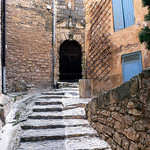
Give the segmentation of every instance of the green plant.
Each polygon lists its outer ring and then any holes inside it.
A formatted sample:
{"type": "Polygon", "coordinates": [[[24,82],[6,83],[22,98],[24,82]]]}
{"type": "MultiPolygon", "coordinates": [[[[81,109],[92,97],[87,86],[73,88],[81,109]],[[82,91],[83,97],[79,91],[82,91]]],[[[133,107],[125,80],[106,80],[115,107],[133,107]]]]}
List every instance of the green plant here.
{"type": "Polygon", "coordinates": [[[16,119],[13,123],[13,126],[17,125],[19,121],[20,116],[20,112],[17,112],[15,116],[15,120],[16,119]]]}
{"type": "MultiPolygon", "coordinates": [[[[141,30],[139,34],[139,39],[141,43],[145,42],[146,43],[146,47],[149,51],[150,49],[150,28],[147,26],[141,30]]],[[[145,15],[145,21],[150,21],[150,0],[142,0],[143,6],[146,7],[147,5],[148,9],[148,13],[149,14],[145,15]]]]}

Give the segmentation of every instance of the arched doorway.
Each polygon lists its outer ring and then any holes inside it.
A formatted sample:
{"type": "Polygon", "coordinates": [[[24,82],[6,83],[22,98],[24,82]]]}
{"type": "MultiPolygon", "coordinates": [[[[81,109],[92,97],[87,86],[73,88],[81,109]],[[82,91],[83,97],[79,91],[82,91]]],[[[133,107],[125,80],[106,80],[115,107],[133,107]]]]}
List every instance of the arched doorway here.
{"type": "Polygon", "coordinates": [[[73,41],[67,40],[63,42],[60,47],[60,54],[59,52],[60,56],[59,65],[60,74],[59,78],[60,76],[60,81],[68,81],[73,82],[77,81],[82,78],[82,67],[81,69],[82,57],[81,47],[80,45],[77,41],[73,41]]]}

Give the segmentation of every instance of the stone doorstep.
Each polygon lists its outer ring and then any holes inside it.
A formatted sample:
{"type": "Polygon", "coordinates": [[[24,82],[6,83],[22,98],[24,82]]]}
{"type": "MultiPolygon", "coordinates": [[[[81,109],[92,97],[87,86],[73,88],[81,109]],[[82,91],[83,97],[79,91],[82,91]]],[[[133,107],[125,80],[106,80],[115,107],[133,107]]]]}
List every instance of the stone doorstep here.
{"type": "Polygon", "coordinates": [[[79,88],[63,88],[59,89],[55,89],[54,91],[58,92],[56,91],[60,92],[59,91],[63,92],[70,91],[79,91],[79,88]]]}

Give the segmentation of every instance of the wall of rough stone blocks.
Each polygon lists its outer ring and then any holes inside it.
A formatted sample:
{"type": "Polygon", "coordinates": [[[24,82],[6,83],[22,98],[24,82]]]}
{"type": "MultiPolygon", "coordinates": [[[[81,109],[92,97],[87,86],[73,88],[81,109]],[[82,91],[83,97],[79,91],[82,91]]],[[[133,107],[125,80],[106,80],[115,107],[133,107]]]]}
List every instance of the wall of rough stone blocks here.
{"type": "MultiPolygon", "coordinates": [[[[143,27],[147,24],[144,20],[144,16],[148,11],[146,7],[142,7],[142,0],[133,0],[134,5],[135,23],[135,24],[129,27],[116,32],[114,32],[113,25],[114,27],[113,20],[113,15],[112,0],[109,5],[111,8],[109,11],[111,14],[109,18],[107,19],[110,19],[110,24],[109,22],[110,29],[108,30],[110,34],[110,37],[109,37],[111,45],[110,52],[110,59],[108,63],[110,64],[110,68],[109,66],[110,71],[109,75],[110,79],[106,82],[103,80],[95,79],[91,80],[93,81],[93,89],[92,93],[95,95],[101,92],[105,92],[118,86],[122,84],[123,83],[122,64],[122,55],[138,51],[141,51],[142,57],[142,61],[143,69],[150,67],[150,51],[146,50],[145,48],[145,44],[140,44],[138,37],[138,34],[143,27]]],[[[90,20],[90,13],[91,3],[100,2],[99,0],[85,0],[86,20],[85,36],[86,40],[85,50],[87,55],[89,50],[90,45],[89,44],[91,31],[90,30],[91,25],[90,20]]],[[[90,79],[91,78],[88,74],[88,78],[90,79]]]]}
{"type": "Polygon", "coordinates": [[[25,91],[33,87],[50,87],[51,83],[52,66],[51,65],[52,33],[52,15],[51,10],[47,11],[47,5],[51,5],[51,0],[7,0],[7,41],[6,64],[6,73],[7,87],[7,91],[25,91]]]}
{"type": "Polygon", "coordinates": [[[86,110],[88,119],[91,124],[98,132],[102,137],[105,140],[110,144],[113,150],[140,150],[138,149],[145,150],[150,150],[150,68],[146,69],[148,70],[144,70],[140,75],[136,76],[129,81],[116,88],[105,93],[100,94],[100,95],[92,100],[87,106],[86,110]]]}

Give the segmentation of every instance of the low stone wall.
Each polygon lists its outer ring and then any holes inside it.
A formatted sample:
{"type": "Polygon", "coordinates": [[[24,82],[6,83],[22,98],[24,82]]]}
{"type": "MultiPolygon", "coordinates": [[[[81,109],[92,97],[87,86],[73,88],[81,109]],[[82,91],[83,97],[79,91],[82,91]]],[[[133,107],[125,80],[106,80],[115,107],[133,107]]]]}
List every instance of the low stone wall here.
{"type": "Polygon", "coordinates": [[[0,131],[1,129],[5,124],[6,122],[6,117],[10,111],[14,103],[14,99],[6,95],[0,94],[0,131]]]}
{"type": "Polygon", "coordinates": [[[98,132],[102,137],[105,140],[111,145],[112,149],[119,150],[123,149],[128,150],[139,150],[137,149],[146,150],[150,150],[150,68],[145,70],[140,74],[131,79],[130,81],[125,83],[119,87],[108,92],[100,95],[96,98],[89,102],[86,109],[88,119],[91,124],[98,132]]]}

